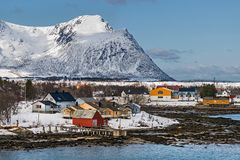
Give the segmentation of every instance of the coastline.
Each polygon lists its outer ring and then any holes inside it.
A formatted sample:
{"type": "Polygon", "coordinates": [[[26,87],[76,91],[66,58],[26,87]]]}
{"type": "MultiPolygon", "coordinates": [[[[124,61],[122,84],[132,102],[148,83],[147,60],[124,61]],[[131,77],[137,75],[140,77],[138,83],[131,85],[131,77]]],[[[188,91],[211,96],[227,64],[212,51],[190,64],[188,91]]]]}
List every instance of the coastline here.
{"type": "Polygon", "coordinates": [[[211,118],[210,115],[235,113],[236,114],[240,114],[240,109],[213,108],[211,109],[207,108],[185,107],[178,108],[172,107],[148,107],[143,107],[143,109],[149,113],[160,116],[177,119],[180,123],[165,128],[157,129],[141,129],[128,130],[128,135],[125,137],[121,137],[117,138],[100,136],[85,136],[81,134],[68,132],[69,133],[54,133],[34,134],[30,132],[23,132],[16,135],[0,136],[0,150],[27,150],[43,148],[51,148],[67,146],[71,147],[83,145],[90,146],[100,145],[103,146],[118,146],[134,144],[162,144],[167,145],[182,146],[190,144],[194,144],[198,145],[205,144],[240,144],[240,121],[223,118],[211,118]]]}

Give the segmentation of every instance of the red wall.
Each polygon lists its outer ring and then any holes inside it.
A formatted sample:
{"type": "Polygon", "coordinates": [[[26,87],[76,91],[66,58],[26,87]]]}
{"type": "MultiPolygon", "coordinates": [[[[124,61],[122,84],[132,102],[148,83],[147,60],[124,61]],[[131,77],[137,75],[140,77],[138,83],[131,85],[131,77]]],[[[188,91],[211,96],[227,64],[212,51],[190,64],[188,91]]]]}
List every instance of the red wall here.
{"type": "Polygon", "coordinates": [[[85,127],[93,127],[93,120],[97,120],[97,125],[98,127],[102,127],[103,125],[108,125],[107,124],[107,120],[105,120],[103,119],[99,112],[96,112],[93,118],[94,119],[79,118],[73,118],[72,121],[73,125],[85,127]],[[104,120],[105,122],[105,124],[104,124],[104,120]]]}
{"type": "Polygon", "coordinates": [[[78,118],[74,118],[72,119],[73,123],[72,121],[73,125],[75,125],[85,127],[92,127],[92,119],[78,118]]]}

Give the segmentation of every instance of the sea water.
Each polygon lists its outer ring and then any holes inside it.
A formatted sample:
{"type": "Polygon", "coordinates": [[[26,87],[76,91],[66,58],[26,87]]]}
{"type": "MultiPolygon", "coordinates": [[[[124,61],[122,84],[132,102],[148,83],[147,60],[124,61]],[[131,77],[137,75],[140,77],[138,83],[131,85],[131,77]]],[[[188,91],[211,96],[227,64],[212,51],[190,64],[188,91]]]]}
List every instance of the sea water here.
{"type": "Polygon", "coordinates": [[[0,160],[138,160],[142,159],[147,160],[206,160],[240,160],[240,145],[203,145],[187,145],[183,147],[170,146],[166,145],[146,144],[142,145],[138,145],[118,146],[120,147],[112,146],[107,147],[99,146],[94,146],[90,147],[86,146],[72,147],[50,148],[46,149],[39,149],[27,151],[0,151],[0,160]]]}
{"type": "Polygon", "coordinates": [[[224,115],[219,115],[211,116],[209,117],[218,118],[229,118],[233,120],[240,120],[240,114],[222,114],[224,115]]]}

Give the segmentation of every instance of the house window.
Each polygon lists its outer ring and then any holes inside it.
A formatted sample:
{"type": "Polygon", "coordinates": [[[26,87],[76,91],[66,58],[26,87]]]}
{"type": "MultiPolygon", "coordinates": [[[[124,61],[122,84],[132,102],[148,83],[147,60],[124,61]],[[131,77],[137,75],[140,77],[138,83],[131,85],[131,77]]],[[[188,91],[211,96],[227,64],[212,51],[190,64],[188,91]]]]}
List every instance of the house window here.
{"type": "Polygon", "coordinates": [[[56,107],[52,106],[49,108],[53,109],[56,107]]]}
{"type": "Polygon", "coordinates": [[[163,94],[163,91],[159,91],[158,94],[163,94]]]}
{"type": "Polygon", "coordinates": [[[158,96],[158,98],[163,98],[163,96],[158,96]]]}
{"type": "Polygon", "coordinates": [[[36,105],[37,110],[38,109],[41,109],[41,105],[36,105]]]}

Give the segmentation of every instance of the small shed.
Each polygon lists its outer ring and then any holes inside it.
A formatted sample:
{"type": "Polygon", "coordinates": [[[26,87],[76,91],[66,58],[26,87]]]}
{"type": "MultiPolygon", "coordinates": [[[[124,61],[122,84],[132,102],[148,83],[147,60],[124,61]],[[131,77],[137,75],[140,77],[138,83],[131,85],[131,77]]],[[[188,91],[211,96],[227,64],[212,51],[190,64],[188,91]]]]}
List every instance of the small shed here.
{"type": "Polygon", "coordinates": [[[208,106],[226,106],[230,105],[230,103],[229,98],[221,97],[204,97],[203,100],[203,105],[208,106]]]}
{"type": "Polygon", "coordinates": [[[70,106],[72,107],[67,107],[62,110],[63,118],[72,118],[73,115],[76,110],[81,109],[79,106],[70,106]]]}
{"type": "Polygon", "coordinates": [[[141,112],[141,106],[135,103],[132,103],[126,106],[127,107],[131,109],[133,114],[136,114],[141,112]]]}
{"type": "Polygon", "coordinates": [[[94,110],[78,110],[74,112],[72,120],[73,125],[75,125],[81,127],[90,127],[88,128],[96,127],[100,127],[107,126],[108,122],[107,120],[103,118],[99,112],[100,111],[94,110]]]}

